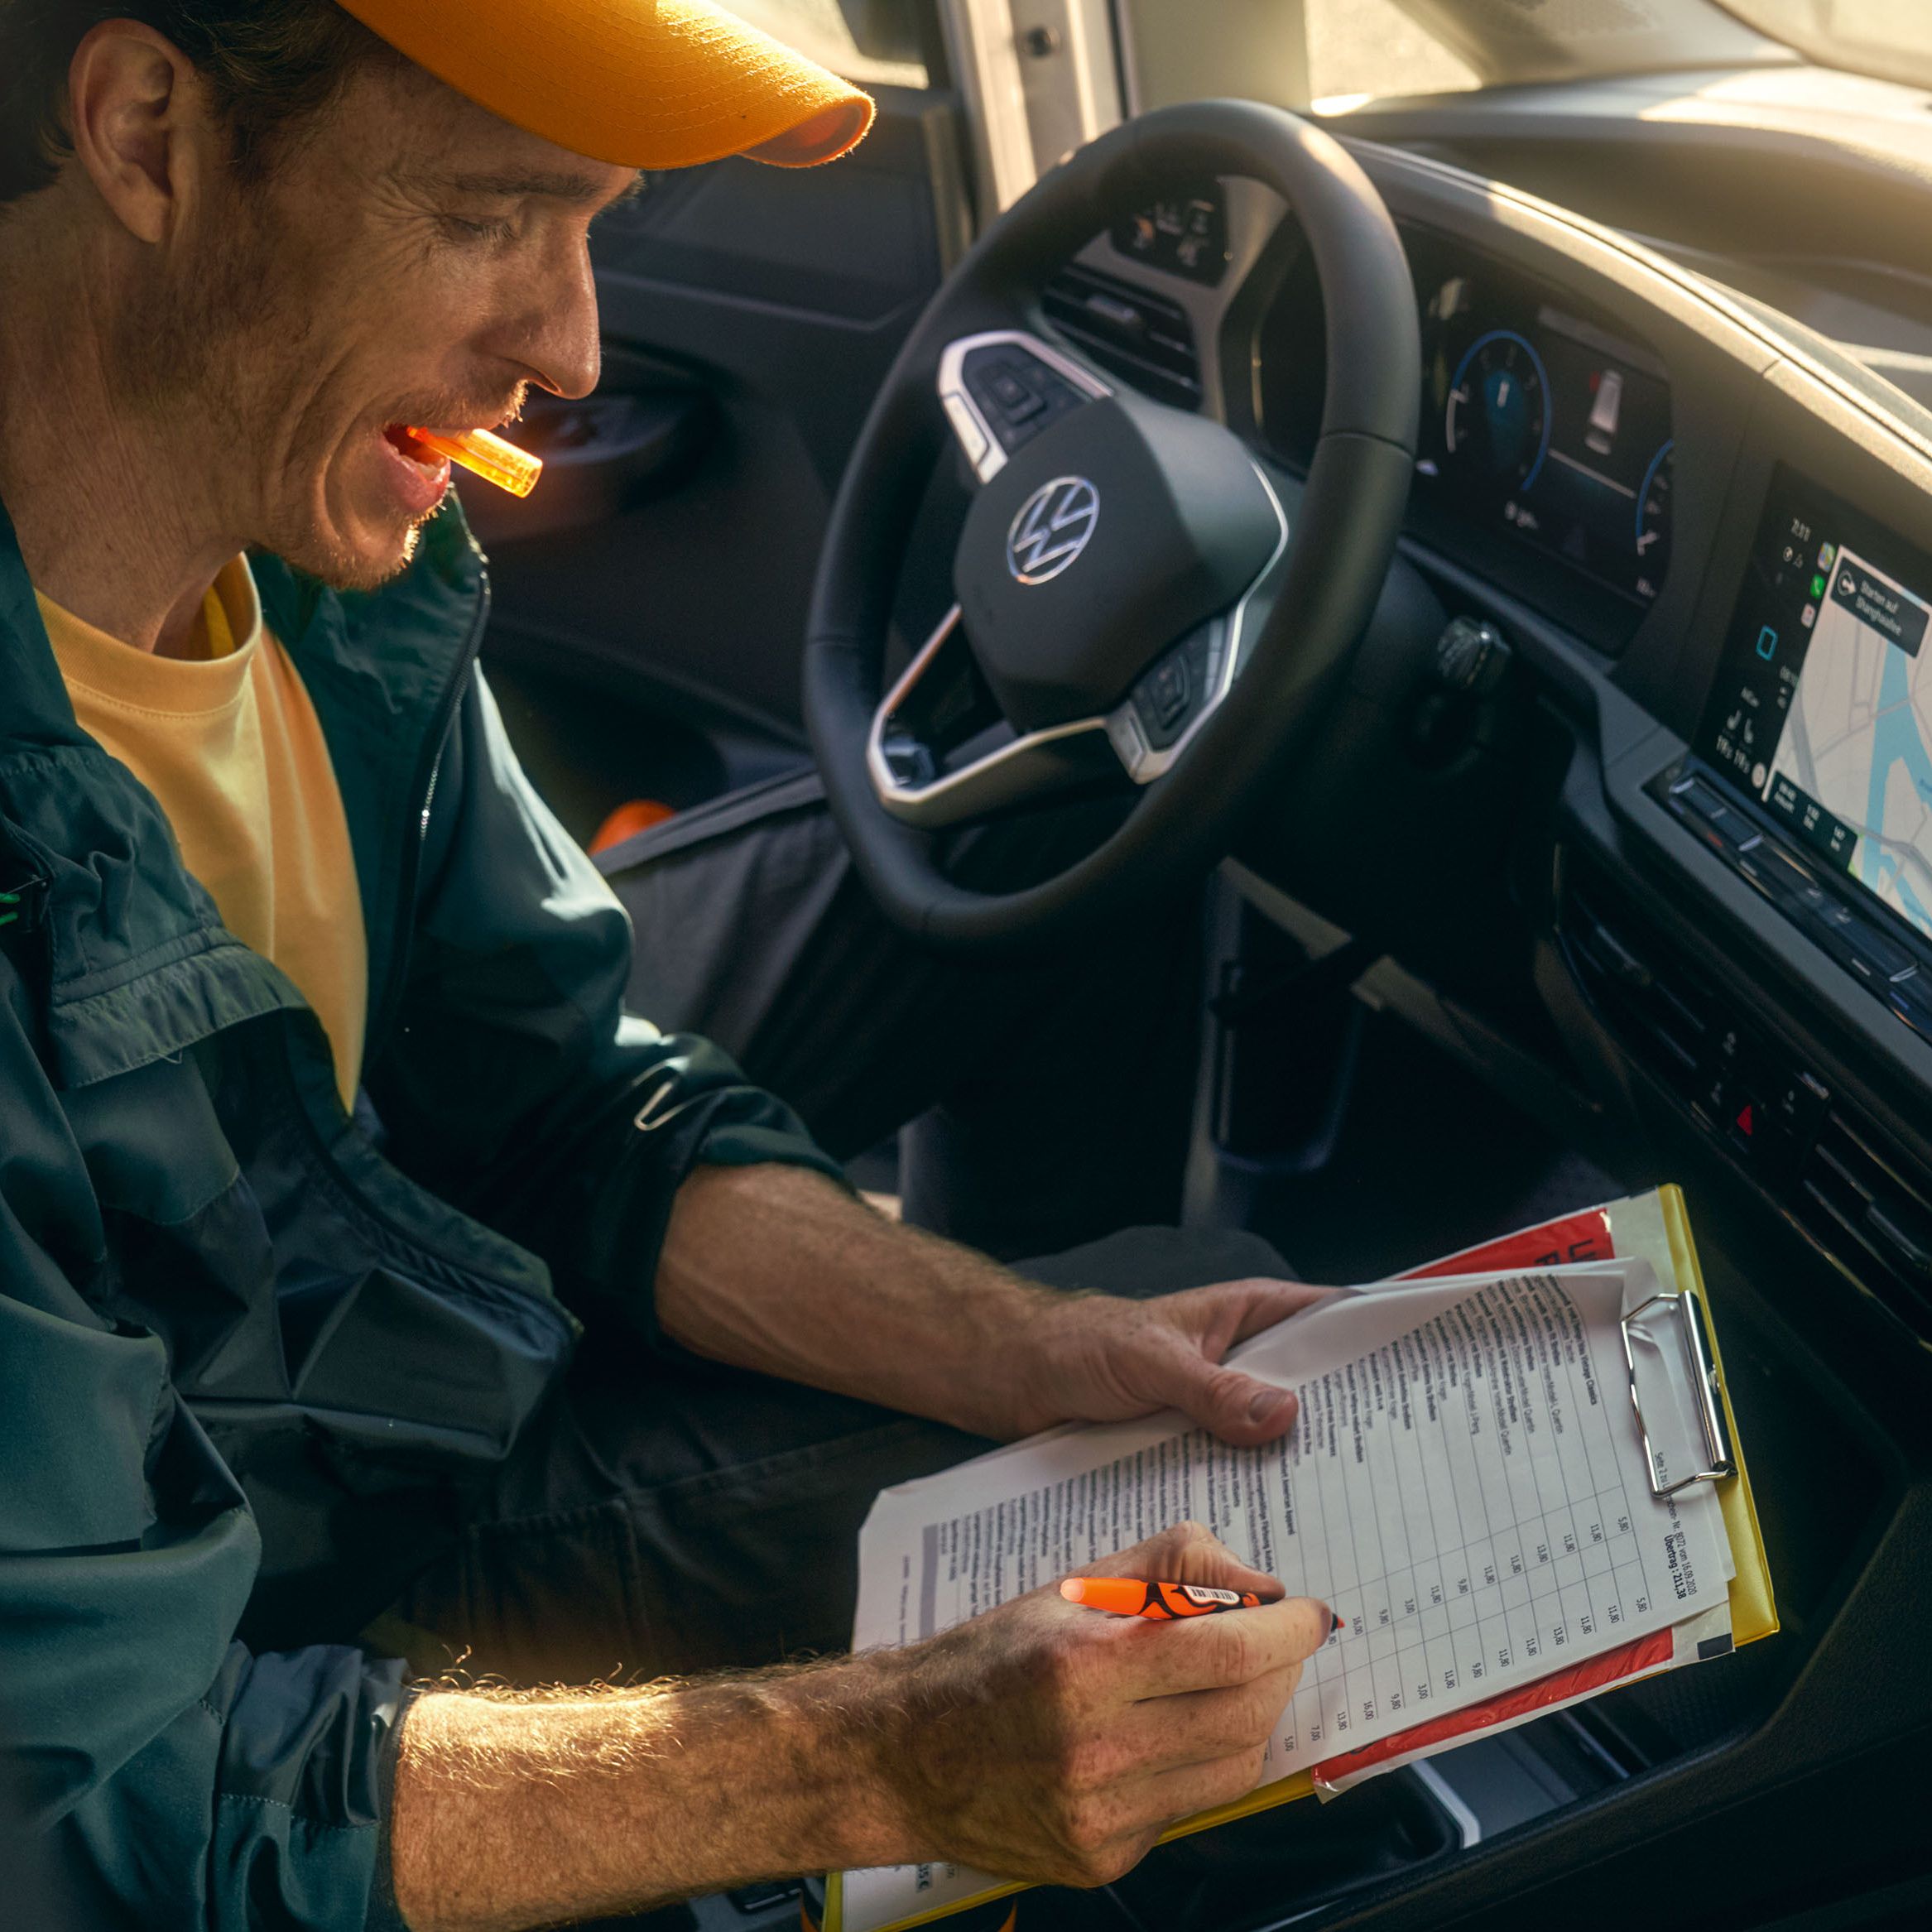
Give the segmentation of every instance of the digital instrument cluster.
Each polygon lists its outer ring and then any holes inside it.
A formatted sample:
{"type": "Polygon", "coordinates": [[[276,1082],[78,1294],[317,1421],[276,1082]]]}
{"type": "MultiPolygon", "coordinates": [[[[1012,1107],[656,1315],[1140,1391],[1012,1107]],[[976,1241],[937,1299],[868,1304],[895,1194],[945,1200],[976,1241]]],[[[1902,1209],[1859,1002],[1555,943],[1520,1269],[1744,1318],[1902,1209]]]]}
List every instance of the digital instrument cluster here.
{"type": "MultiPolygon", "coordinates": [[[[1619,647],[1661,591],[1672,554],[1673,434],[1670,387],[1660,359],[1574,297],[1432,231],[1405,223],[1400,228],[1415,281],[1424,356],[1420,439],[1409,525],[1418,535],[1601,645],[1619,647]]],[[[1262,427],[1271,447],[1290,464],[1305,464],[1316,445],[1325,392],[1324,310],[1312,261],[1305,252],[1291,267],[1261,329],[1257,390],[1262,427]]]]}
{"type": "Polygon", "coordinates": [[[1644,347],[1598,325],[1535,281],[1452,248],[1437,238],[1411,231],[1405,235],[1420,301],[1425,363],[1424,413],[1415,486],[1418,502],[1483,525],[1554,557],[1641,604],[1654,601],[1664,584],[1670,555],[1673,438],[1670,388],[1663,365],[1644,347]]]}

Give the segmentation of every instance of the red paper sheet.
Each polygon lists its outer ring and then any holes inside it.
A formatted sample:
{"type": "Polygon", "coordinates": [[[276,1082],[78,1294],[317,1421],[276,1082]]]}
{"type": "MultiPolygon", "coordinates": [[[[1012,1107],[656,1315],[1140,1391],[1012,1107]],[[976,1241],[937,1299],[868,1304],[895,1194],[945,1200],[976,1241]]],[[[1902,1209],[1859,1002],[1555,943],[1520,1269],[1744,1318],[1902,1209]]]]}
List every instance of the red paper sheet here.
{"type": "Polygon", "coordinates": [[[1627,1678],[1654,1670],[1671,1661],[1675,1634],[1667,1628],[1656,1631],[1623,1646],[1479,1704],[1419,1725],[1314,1766],[1311,1774],[1318,1785],[1330,1785],[1383,1762],[1521,1718],[1577,1697],[1604,1689],[1627,1678]]]}
{"type": "Polygon", "coordinates": [[[1608,1211],[1598,1208],[1564,1217],[1418,1267],[1396,1277],[1400,1280],[1421,1280],[1463,1274],[1502,1273],[1512,1270],[1569,1265],[1616,1257],[1608,1211]]]}

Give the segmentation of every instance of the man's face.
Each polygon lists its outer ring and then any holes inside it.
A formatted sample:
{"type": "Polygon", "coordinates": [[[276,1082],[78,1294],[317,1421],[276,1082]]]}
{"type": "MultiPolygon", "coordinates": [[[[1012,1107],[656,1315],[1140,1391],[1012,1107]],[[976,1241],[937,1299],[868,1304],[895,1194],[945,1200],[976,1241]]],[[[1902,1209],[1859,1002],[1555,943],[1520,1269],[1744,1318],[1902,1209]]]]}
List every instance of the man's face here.
{"type": "Polygon", "coordinates": [[[267,180],[242,188],[224,175],[199,183],[176,243],[161,250],[150,283],[124,310],[117,355],[135,406],[166,423],[185,462],[203,471],[223,524],[340,588],[372,587],[400,570],[449,486],[449,466],[407,454],[403,425],[458,433],[511,421],[531,382],[569,396],[589,392],[598,371],[596,305],[586,246],[591,216],[632,187],[635,172],[589,161],[512,127],[414,70],[376,65],[356,75],[337,103],[274,156],[267,180]]]}

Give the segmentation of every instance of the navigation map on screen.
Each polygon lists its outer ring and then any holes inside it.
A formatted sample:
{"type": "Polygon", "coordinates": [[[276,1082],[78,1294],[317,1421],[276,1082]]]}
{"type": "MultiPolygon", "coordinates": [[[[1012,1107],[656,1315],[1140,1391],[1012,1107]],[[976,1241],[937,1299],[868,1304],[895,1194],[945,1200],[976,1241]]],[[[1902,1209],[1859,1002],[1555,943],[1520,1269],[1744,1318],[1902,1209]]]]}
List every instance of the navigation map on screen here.
{"type": "Polygon", "coordinates": [[[1737,786],[1751,793],[1819,857],[1932,938],[1932,560],[1797,482],[1781,477],[1761,532],[1699,747],[1737,786]]]}
{"type": "Polygon", "coordinates": [[[1794,701],[1771,764],[1771,792],[1788,789],[1820,805],[1854,837],[1848,868],[1853,877],[1921,930],[1932,934],[1932,653],[1923,651],[1932,606],[1847,547],[1828,566],[1829,589],[1816,617],[1794,701]]]}

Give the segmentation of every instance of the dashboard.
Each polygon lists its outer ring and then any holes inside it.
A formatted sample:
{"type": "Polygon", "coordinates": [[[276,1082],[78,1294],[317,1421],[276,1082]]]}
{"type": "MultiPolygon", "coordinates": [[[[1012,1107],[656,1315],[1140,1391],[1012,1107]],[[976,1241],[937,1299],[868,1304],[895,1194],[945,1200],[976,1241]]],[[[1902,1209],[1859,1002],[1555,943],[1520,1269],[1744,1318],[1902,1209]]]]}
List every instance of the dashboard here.
{"type": "MultiPolygon", "coordinates": [[[[1858,1295],[1858,1318],[1921,1360],[1932,1343],[1932,416],[1806,331],[1585,220],[1425,156],[1358,144],[1408,253],[1423,349],[1419,442],[1403,545],[1324,749],[1290,776],[1238,857],[1251,875],[1348,931],[1379,939],[1505,1055],[1536,1062],[1550,1089],[1583,1088],[1627,1151],[1688,1129],[1696,1161],[1713,1161],[1858,1295]]],[[[1115,372],[1197,396],[1279,469],[1288,505],[1321,433],[1327,320],[1312,262],[1290,213],[1249,184],[1202,186],[1089,248],[1047,315],[1090,354],[1109,349],[1093,317],[1128,317],[1139,333],[1112,339],[1115,372]],[[1201,244],[1167,270],[1161,252],[1191,234],[1201,244]]]]}
{"type": "MultiPolygon", "coordinates": [[[[1809,331],[1612,231],[1428,154],[1353,143],[1408,252],[1423,352],[1419,448],[1398,557],[1318,744],[1281,779],[1233,856],[1240,919],[1270,920],[1318,964],[1276,971],[1286,987],[1386,954],[1357,992],[1396,1011],[1591,1162],[1578,1188],[1679,1181],[1691,1204],[1786,1627],[1778,1641],[1713,1673],[1696,1708],[1660,1686],[1618,1700],[1647,1771],[1597,1810],[1533,1825],[1460,1866],[1401,1925],[1484,1924],[1552,1858],[1597,1872],[1621,1859],[1632,1896],[1653,1896],[1656,1871],[1760,1872],[1813,1833],[1814,1809],[1772,1809],[1800,1781],[1815,1809],[1852,1763],[1897,1749],[1920,1810],[1932,1690],[1891,1633],[1932,1582],[1932,415],[1809,331]]],[[[1291,529],[1322,422],[1327,316],[1293,214],[1251,184],[1202,188],[1084,252],[1044,305],[1050,326],[1124,379],[1219,414],[1276,479],[1291,529]],[[1190,234],[1185,274],[1161,264],[1190,234]]],[[[1731,1923],[1733,1900],[1682,1901],[1671,1924],[1731,1923]]],[[[1859,1806],[1888,1781],[1860,1777],[1859,1806]]]]}

